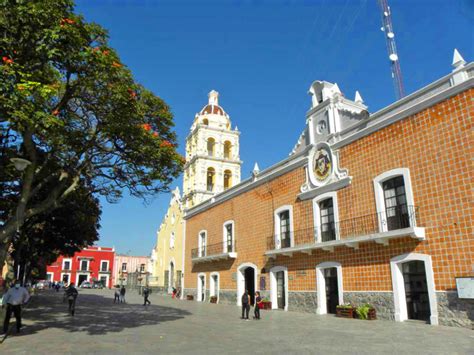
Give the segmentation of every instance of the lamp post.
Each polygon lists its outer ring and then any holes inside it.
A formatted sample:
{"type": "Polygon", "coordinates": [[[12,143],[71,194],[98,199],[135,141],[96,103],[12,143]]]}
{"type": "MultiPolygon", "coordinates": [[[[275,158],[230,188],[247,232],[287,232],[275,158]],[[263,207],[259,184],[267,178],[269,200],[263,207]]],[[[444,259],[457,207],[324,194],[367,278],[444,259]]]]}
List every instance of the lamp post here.
{"type": "MultiPolygon", "coordinates": [[[[16,170],[20,172],[21,174],[31,163],[31,161],[21,158],[11,158],[10,160],[14,165],[16,170]]],[[[18,208],[16,211],[16,236],[19,240],[20,237],[19,222],[18,212],[18,208]]],[[[20,263],[18,259],[17,274],[16,279],[18,280],[20,276],[20,263]]],[[[21,250],[21,247],[19,251],[18,249],[18,258],[21,250]]]]}

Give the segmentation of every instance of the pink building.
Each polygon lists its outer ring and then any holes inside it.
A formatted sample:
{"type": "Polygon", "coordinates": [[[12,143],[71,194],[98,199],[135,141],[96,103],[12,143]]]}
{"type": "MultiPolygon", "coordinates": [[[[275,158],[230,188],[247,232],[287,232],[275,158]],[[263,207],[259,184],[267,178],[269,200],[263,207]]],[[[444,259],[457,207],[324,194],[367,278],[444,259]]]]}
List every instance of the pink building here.
{"type": "Polygon", "coordinates": [[[150,263],[150,257],[144,256],[137,256],[119,255],[115,255],[115,267],[113,271],[113,275],[114,285],[125,285],[131,282],[131,275],[136,273],[139,282],[143,281],[143,285],[145,282],[147,277],[150,273],[149,267],[150,263]]]}

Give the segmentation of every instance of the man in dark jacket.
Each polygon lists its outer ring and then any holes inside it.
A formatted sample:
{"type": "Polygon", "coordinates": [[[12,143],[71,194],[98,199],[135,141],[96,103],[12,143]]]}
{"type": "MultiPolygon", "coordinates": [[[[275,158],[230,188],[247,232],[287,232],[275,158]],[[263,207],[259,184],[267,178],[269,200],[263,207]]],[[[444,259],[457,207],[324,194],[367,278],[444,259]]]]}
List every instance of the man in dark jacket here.
{"type": "Polygon", "coordinates": [[[124,286],[122,286],[120,290],[120,302],[122,303],[126,303],[125,300],[125,298],[126,290],[124,286]]]}
{"type": "Polygon", "coordinates": [[[249,318],[250,302],[250,298],[248,292],[248,290],[245,290],[244,295],[243,293],[241,301],[242,303],[242,315],[241,319],[246,319],[247,321],[249,318]],[[246,317],[244,318],[244,312],[246,315],[246,317]]]}
{"type": "Polygon", "coordinates": [[[148,299],[150,291],[148,287],[149,286],[145,286],[143,289],[144,302],[143,306],[146,306],[147,304],[151,304],[151,303],[148,299]]]}

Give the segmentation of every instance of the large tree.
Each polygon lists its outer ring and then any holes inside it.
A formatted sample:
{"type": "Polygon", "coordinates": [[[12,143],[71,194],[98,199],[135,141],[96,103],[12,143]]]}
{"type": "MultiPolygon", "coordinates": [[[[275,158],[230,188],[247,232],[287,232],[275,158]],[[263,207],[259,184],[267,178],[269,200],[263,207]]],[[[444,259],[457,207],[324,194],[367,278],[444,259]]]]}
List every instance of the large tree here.
{"type": "Polygon", "coordinates": [[[15,198],[15,205],[7,213],[0,226],[0,243],[7,244],[15,233],[27,220],[61,206],[62,202],[78,187],[80,180],[89,191],[106,196],[109,201],[116,201],[125,189],[133,196],[144,197],[167,190],[172,179],[178,176],[182,168],[183,159],[176,151],[176,137],[172,129],[172,114],[164,101],[134,81],[131,73],[108,44],[107,32],[97,24],[87,22],[80,16],[74,13],[73,2],[69,0],[0,0],[0,125],[4,147],[0,147],[5,161],[11,157],[28,159],[31,163],[21,174],[10,164],[2,165],[6,177],[2,183],[2,198],[15,198]],[[36,198],[44,186],[51,186],[44,199],[36,198]],[[38,152],[45,156],[38,160],[38,152]]]}

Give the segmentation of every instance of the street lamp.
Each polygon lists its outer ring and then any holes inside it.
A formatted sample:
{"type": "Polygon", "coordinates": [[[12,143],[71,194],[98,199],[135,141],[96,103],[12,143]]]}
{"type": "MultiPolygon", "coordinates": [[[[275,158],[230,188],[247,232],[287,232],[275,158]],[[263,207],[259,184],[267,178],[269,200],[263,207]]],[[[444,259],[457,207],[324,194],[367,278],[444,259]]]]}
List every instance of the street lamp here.
{"type": "MultiPolygon", "coordinates": [[[[20,172],[22,172],[32,163],[29,160],[21,158],[11,158],[10,160],[14,165],[16,170],[20,172]]],[[[16,219],[16,223],[17,229],[16,227],[16,232],[18,239],[20,236],[20,234],[18,218],[18,209],[16,212],[17,221],[16,219]]],[[[17,280],[19,279],[20,273],[20,264],[18,261],[17,272],[17,280]]]]}

